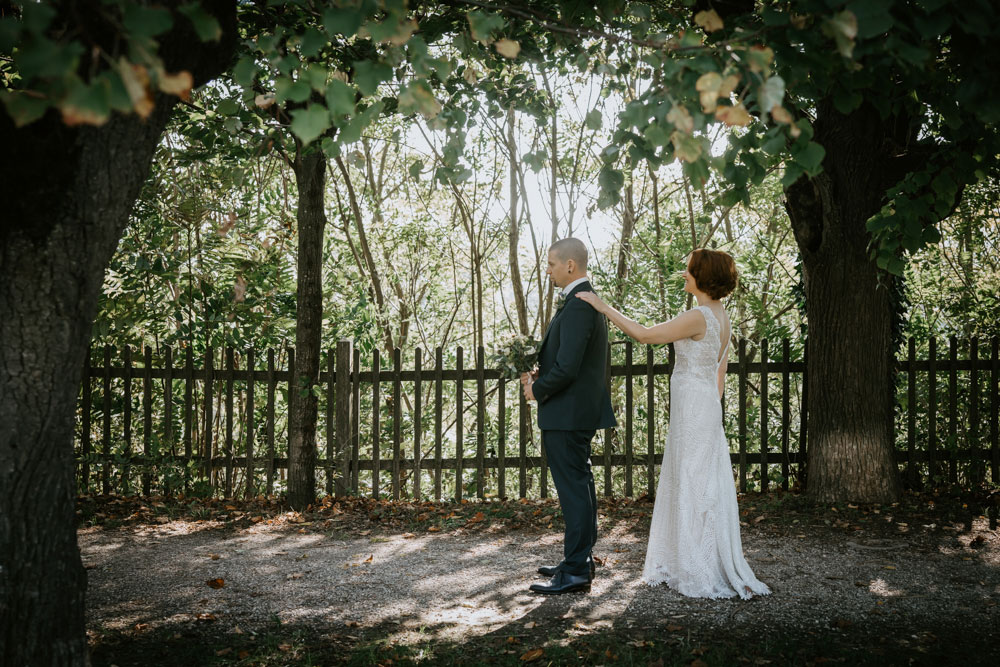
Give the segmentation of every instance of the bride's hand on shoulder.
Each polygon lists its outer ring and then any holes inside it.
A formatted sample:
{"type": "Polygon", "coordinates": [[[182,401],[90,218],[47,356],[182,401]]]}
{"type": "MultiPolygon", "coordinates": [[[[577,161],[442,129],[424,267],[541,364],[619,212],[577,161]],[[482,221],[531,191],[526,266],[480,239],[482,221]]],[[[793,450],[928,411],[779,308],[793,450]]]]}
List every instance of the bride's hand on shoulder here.
{"type": "Polygon", "coordinates": [[[575,294],[576,297],[584,301],[590,305],[596,310],[601,313],[605,312],[606,304],[593,292],[587,291],[583,291],[575,294]]]}

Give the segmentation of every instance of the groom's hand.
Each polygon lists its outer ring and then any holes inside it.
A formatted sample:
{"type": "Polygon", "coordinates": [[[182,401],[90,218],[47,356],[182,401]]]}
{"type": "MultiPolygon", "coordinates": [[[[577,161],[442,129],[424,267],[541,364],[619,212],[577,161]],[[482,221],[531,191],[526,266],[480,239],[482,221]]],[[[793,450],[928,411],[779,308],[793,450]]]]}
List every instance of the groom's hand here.
{"type": "Polygon", "coordinates": [[[531,381],[523,382],[522,386],[524,395],[527,401],[532,401],[536,400],[532,390],[533,380],[531,381]]]}

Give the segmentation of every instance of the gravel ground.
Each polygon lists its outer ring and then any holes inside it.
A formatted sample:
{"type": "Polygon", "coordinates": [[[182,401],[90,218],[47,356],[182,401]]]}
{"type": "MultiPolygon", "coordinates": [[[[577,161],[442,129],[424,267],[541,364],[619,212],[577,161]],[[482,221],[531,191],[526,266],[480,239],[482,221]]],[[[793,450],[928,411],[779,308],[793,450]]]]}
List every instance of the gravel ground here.
{"type": "Polygon", "coordinates": [[[595,553],[601,563],[591,593],[548,598],[527,592],[537,565],[555,563],[561,552],[561,527],[512,529],[484,523],[473,528],[415,534],[396,530],[319,531],[280,522],[234,527],[223,522],[179,520],[111,528],[96,526],[80,528],[79,537],[84,562],[89,571],[88,626],[93,634],[211,622],[220,633],[251,631],[279,621],[318,628],[347,638],[376,629],[389,641],[466,640],[479,635],[513,635],[539,627],[581,632],[620,629],[709,630],[775,628],[803,636],[821,631],[890,632],[898,643],[934,641],[950,627],[985,638],[1000,630],[1000,531],[989,531],[984,518],[975,519],[971,531],[959,524],[883,526],[880,516],[866,528],[813,518],[782,524],[744,509],[743,542],[749,563],[774,594],[748,601],[688,599],[664,587],[650,588],[639,581],[645,550],[646,519],[602,519],[602,534],[595,553]]]}

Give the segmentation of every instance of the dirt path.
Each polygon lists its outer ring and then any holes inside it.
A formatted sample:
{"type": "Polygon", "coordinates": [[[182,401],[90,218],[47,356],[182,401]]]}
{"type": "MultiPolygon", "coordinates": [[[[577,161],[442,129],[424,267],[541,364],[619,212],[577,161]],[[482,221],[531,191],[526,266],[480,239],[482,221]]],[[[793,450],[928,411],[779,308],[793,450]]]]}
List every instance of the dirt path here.
{"type": "Polygon", "coordinates": [[[342,531],[326,526],[258,522],[239,528],[221,522],[180,520],[111,528],[81,528],[80,545],[89,574],[88,623],[93,634],[149,631],[209,623],[218,633],[251,632],[276,622],[310,627],[348,639],[377,634],[386,642],[469,641],[478,636],[570,636],[606,630],[647,630],[657,634],[766,628],[797,636],[828,632],[880,631],[901,647],[943,641],[949,628],[986,639],[1000,628],[1000,537],[979,517],[970,532],[958,524],[913,524],[865,512],[872,521],[835,514],[833,521],[808,514],[797,520],[774,520],[772,507],[754,524],[757,507],[744,510],[748,525],[743,528],[745,554],[758,576],[772,587],[773,595],[748,601],[687,599],[664,587],[650,588],[639,582],[645,551],[646,511],[604,518],[596,555],[601,561],[591,594],[547,598],[527,592],[537,565],[557,562],[561,549],[559,525],[513,529],[481,520],[473,526],[442,532],[387,530],[342,531]]]}

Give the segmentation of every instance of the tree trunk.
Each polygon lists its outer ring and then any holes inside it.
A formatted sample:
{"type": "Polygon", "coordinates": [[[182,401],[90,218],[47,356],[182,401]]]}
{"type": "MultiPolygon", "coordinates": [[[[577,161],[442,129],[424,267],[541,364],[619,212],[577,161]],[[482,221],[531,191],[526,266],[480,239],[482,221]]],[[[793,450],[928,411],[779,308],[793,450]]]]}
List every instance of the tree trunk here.
{"type": "MultiPolygon", "coordinates": [[[[8,665],[88,665],[84,617],[86,578],[76,540],[73,442],[77,395],[105,270],[125,227],[176,98],[157,95],[155,111],[146,119],[116,114],[102,127],[67,128],[55,111],[24,128],[16,128],[0,108],[0,143],[6,152],[0,166],[0,197],[5,207],[0,233],[0,663],[8,665]]],[[[160,52],[170,71],[189,69],[198,85],[225,68],[235,45],[235,3],[217,2],[207,8],[218,18],[226,36],[219,42],[202,44],[184,21],[162,39],[160,52]]]]}
{"type": "Polygon", "coordinates": [[[315,468],[317,453],[316,438],[318,407],[318,400],[313,391],[319,381],[321,337],[322,333],[322,256],[325,224],[324,197],[326,173],[326,160],[323,154],[318,152],[297,157],[295,168],[298,196],[297,220],[298,226],[296,335],[296,345],[293,375],[294,380],[289,409],[289,459],[288,502],[294,509],[304,509],[315,500],[315,468]]]}
{"type": "Polygon", "coordinates": [[[528,304],[524,296],[524,286],[521,281],[521,265],[518,259],[518,247],[521,242],[521,222],[518,215],[517,158],[517,145],[514,138],[514,107],[507,109],[507,155],[510,160],[510,218],[507,230],[507,263],[510,269],[510,280],[514,294],[514,307],[517,311],[517,328],[522,335],[527,336],[530,332],[528,324],[528,304]]]}
{"type": "Polygon", "coordinates": [[[893,307],[887,274],[882,275],[869,255],[866,221],[880,209],[886,189],[899,178],[890,163],[896,151],[892,150],[889,123],[880,119],[876,111],[864,108],[844,117],[827,104],[820,104],[813,138],[827,149],[822,174],[813,179],[801,178],[788,188],[786,206],[802,257],[808,326],[807,357],[808,406],[808,494],[820,502],[894,502],[900,495],[893,446],[894,384],[892,323],[893,307]]]}

